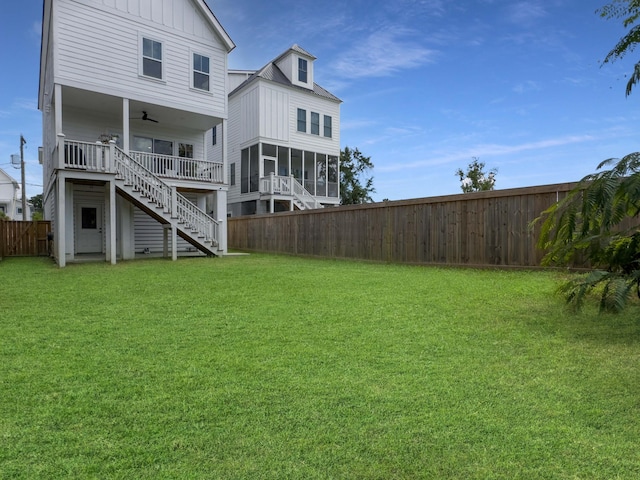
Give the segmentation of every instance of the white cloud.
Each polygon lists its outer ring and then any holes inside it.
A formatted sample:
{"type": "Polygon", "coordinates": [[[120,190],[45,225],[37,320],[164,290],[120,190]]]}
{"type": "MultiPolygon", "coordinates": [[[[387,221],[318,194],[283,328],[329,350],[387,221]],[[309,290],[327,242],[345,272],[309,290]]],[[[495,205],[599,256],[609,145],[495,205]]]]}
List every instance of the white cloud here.
{"type": "Polygon", "coordinates": [[[495,144],[480,144],[467,147],[462,150],[444,152],[439,155],[433,155],[432,158],[413,162],[403,163],[396,163],[392,165],[376,167],[377,171],[384,171],[388,172],[406,169],[419,168],[450,163],[468,159],[472,157],[487,157],[505,155],[510,155],[527,151],[531,151],[573,144],[589,142],[596,140],[597,138],[591,135],[569,135],[567,136],[513,145],[495,144]]]}
{"type": "Polygon", "coordinates": [[[414,15],[423,14],[431,16],[441,16],[445,14],[445,2],[442,0],[397,0],[393,2],[386,2],[386,7],[390,12],[398,14],[398,13],[402,13],[414,15]]]}
{"type": "Polygon", "coordinates": [[[38,110],[37,106],[37,102],[35,98],[16,98],[13,103],[12,108],[18,110],[25,110],[31,112],[37,112],[38,110]]]}
{"type": "Polygon", "coordinates": [[[402,28],[396,27],[374,33],[348,50],[334,63],[333,68],[338,75],[347,78],[376,77],[389,76],[401,70],[415,68],[434,61],[437,51],[426,48],[409,38],[413,32],[402,28]]]}
{"type": "Polygon", "coordinates": [[[351,120],[341,121],[340,128],[341,131],[362,129],[365,128],[369,128],[377,125],[376,121],[365,119],[355,120],[351,120]]]}
{"type": "Polygon", "coordinates": [[[527,92],[535,91],[539,91],[540,87],[538,83],[534,81],[530,80],[521,83],[517,85],[513,88],[513,91],[519,94],[523,94],[527,92]]]}
{"type": "Polygon", "coordinates": [[[546,16],[547,12],[545,10],[539,3],[531,1],[525,2],[518,2],[510,6],[508,10],[508,19],[512,22],[518,24],[529,23],[542,17],[546,16]]]}

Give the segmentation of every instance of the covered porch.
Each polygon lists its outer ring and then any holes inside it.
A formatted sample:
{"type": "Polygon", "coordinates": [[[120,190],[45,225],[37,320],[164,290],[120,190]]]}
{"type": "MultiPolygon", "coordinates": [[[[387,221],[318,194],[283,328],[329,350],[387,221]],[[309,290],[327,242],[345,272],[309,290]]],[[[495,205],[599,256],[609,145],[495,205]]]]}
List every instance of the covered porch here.
{"type": "MultiPolygon", "coordinates": [[[[177,106],[173,107],[99,93],[61,85],[55,85],[53,98],[45,115],[53,117],[45,134],[48,145],[57,145],[59,135],[64,134],[67,142],[75,142],[89,144],[107,144],[112,140],[127,154],[132,155],[156,175],[178,181],[194,181],[225,184],[224,162],[226,153],[223,148],[224,138],[219,139],[218,146],[211,145],[211,129],[217,125],[222,125],[221,132],[224,137],[226,120],[209,114],[203,109],[202,113],[182,110],[177,106]]],[[[67,153],[69,160],[66,165],[43,165],[46,179],[54,168],[102,168],[98,163],[91,165],[91,161],[99,162],[99,158],[90,158],[84,147],[79,145],[69,145],[67,153]]]]}

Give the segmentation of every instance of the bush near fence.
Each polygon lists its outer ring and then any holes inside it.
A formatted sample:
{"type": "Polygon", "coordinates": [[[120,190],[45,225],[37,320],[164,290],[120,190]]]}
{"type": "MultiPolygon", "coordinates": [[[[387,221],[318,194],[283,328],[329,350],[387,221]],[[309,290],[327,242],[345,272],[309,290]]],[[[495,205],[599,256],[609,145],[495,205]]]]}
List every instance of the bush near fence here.
{"type": "Polygon", "coordinates": [[[314,210],[232,218],[228,219],[228,248],[246,251],[263,252],[336,258],[347,258],[396,263],[446,265],[484,267],[539,267],[544,253],[536,247],[540,227],[531,228],[531,222],[550,206],[566,196],[575,183],[559,184],[434,197],[314,210]]]}

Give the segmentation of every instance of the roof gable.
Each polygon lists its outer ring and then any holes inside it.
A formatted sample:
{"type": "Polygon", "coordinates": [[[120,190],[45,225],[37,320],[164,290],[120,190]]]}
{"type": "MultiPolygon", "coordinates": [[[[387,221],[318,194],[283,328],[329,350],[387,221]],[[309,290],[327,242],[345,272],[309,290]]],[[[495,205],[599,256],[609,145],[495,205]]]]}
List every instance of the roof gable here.
{"type": "Polygon", "coordinates": [[[18,187],[18,182],[1,168],[0,169],[0,178],[3,177],[6,179],[3,183],[9,182],[11,183],[16,187],[18,187]]]}
{"type": "Polygon", "coordinates": [[[200,10],[201,12],[209,22],[212,27],[226,47],[228,52],[232,51],[236,45],[216,17],[208,5],[204,0],[192,0],[200,10]]]}
{"type": "MultiPolygon", "coordinates": [[[[305,88],[294,84],[276,64],[284,58],[292,53],[307,57],[311,62],[317,58],[296,44],[293,46],[268,63],[259,70],[254,72],[249,78],[232,91],[229,96],[233,95],[244,88],[260,79],[271,81],[287,87],[306,92],[337,102],[342,103],[340,99],[316,83],[314,81],[312,89],[305,88]]],[[[243,69],[242,73],[247,73],[243,69]]]]}

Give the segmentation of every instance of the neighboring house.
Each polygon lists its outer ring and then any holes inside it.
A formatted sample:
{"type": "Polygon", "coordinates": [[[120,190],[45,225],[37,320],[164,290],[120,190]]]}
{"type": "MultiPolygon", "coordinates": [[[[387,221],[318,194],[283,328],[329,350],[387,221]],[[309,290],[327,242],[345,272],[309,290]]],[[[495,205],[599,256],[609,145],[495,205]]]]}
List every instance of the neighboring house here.
{"type": "MultiPolygon", "coordinates": [[[[228,146],[229,181],[228,214],[232,216],[339,205],[340,106],[341,100],[314,82],[314,55],[295,45],[257,71],[235,70],[229,72],[229,99],[228,146]]],[[[215,133],[220,136],[220,125],[215,133]]]]}
{"type": "Polygon", "coordinates": [[[132,0],[44,0],[39,97],[39,107],[43,115],[43,136],[44,218],[52,221],[55,257],[59,265],[90,255],[114,263],[119,259],[130,259],[141,253],[162,253],[175,259],[178,254],[198,251],[208,255],[226,254],[227,185],[224,150],[215,162],[210,161],[210,131],[215,124],[225,131],[228,116],[227,57],[235,45],[203,0],[142,1],[132,0]]]}
{"type": "Polygon", "coordinates": [[[22,199],[22,191],[19,183],[8,174],[4,170],[0,169],[0,211],[4,214],[11,220],[21,221],[24,220],[31,220],[31,205],[27,202],[26,216],[23,216],[22,199]]]}

